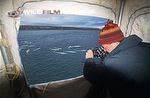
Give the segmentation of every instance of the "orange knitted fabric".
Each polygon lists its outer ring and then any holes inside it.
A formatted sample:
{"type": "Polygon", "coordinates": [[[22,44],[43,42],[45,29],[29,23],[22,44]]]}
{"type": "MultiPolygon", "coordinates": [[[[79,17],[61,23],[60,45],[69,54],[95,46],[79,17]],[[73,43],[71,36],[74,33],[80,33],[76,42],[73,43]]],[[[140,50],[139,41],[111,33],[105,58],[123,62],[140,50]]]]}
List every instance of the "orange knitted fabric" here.
{"type": "Polygon", "coordinates": [[[108,21],[105,25],[105,27],[100,31],[100,35],[99,42],[101,44],[110,44],[114,42],[118,42],[124,39],[124,36],[121,30],[118,26],[118,25],[113,23],[113,21],[108,21]]]}

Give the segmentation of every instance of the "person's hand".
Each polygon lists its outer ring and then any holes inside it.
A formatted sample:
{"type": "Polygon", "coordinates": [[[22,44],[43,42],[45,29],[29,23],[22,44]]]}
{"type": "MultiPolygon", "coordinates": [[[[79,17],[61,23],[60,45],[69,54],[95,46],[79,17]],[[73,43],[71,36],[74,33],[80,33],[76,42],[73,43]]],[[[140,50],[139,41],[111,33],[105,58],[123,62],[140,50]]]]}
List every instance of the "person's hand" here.
{"type": "Polygon", "coordinates": [[[86,53],[85,57],[86,59],[93,58],[94,58],[94,55],[92,50],[88,50],[86,53]]]}

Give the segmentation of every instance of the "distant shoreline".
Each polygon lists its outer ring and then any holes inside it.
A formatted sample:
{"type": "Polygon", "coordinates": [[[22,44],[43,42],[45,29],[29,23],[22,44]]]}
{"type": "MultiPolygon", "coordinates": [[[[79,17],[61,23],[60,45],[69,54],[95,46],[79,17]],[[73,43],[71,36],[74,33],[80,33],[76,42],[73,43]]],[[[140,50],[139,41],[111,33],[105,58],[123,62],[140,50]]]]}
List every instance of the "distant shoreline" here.
{"type": "Polygon", "coordinates": [[[22,25],[24,26],[20,26],[20,30],[101,30],[97,28],[90,28],[76,27],[66,27],[56,26],[58,27],[54,26],[38,26],[26,25],[22,25]]]}

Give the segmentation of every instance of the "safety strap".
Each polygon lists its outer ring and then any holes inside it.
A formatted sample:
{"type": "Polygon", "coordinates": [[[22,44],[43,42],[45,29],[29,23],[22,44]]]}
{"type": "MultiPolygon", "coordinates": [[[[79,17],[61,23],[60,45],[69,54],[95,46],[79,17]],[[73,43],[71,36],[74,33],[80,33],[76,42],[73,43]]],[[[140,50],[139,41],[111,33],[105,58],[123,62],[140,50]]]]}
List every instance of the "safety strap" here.
{"type": "Polygon", "coordinates": [[[4,74],[7,75],[7,79],[10,80],[14,80],[18,78],[21,72],[20,67],[14,63],[15,64],[7,64],[3,66],[5,66],[5,70],[4,70],[0,72],[4,74]]]}

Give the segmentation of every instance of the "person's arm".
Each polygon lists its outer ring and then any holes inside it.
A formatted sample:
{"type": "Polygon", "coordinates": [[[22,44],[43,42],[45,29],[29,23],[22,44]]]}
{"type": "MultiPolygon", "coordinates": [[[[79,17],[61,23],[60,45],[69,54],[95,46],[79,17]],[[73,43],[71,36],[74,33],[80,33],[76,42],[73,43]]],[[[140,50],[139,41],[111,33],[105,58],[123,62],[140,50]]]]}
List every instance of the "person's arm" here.
{"type": "Polygon", "coordinates": [[[104,85],[105,81],[105,69],[103,64],[96,64],[93,58],[93,54],[92,50],[88,50],[86,53],[85,60],[86,58],[85,62],[83,72],[85,79],[86,79],[93,84],[100,85],[104,85]]]}

